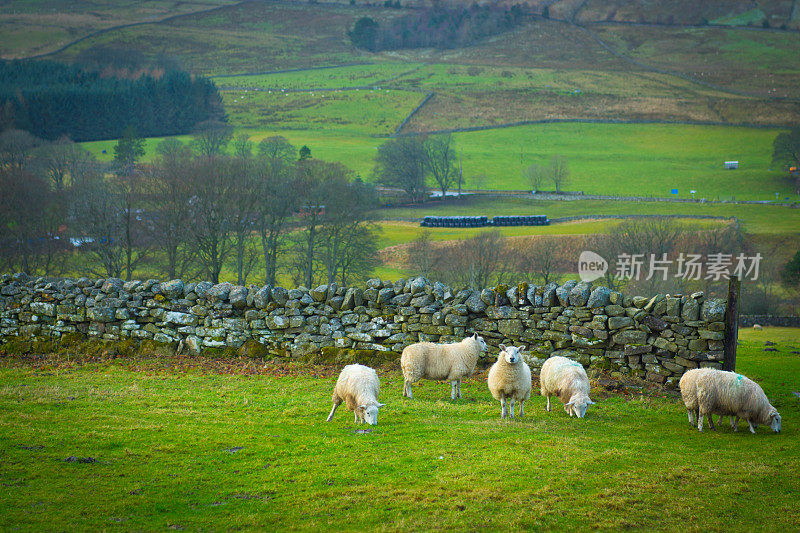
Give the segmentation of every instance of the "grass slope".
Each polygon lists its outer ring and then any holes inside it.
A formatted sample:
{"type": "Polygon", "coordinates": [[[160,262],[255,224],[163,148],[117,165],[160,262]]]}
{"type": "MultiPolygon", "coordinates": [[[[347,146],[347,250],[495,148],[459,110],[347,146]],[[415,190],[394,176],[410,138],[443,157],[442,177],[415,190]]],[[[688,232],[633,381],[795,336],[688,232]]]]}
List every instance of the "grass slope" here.
{"type": "Polygon", "coordinates": [[[689,427],[680,400],[674,395],[616,395],[594,389],[595,405],[584,420],[570,419],[560,408],[546,414],[541,397],[532,397],[523,420],[499,421],[499,406],[487,392],[484,373],[464,382],[464,400],[450,402],[446,386],[428,382],[419,386],[413,402],[400,397],[402,379],[398,371],[381,371],[383,402],[379,426],[360,434],[344,407],[330,423],[325,423],[335,376],[315,377],[303,370],[282,374],[249,375],[235,364],[226,367],[234,375],[193,370],[191,362],[118,360],[77,366],[22,363],[11,358],[0,365],[1,528],[79,530],[122,529],[207,529],[392,530],[429,529],[433,524],[446,529],[623,529],[674,530],[690,524],[693,529],[762,529],[787,530],[800,528],[796,507],[800,483],[795,473],[800,467],[800,403],[794,395],[800,366],[798,330],[768,329],[762,332],[743,331],[738,370],[760,382],[783,418],[783,432],[734,433],[726,426],[701,433],[689,427]],[[778,352],[762,352],[764,340],[778,341],[778,352]],[[97,459],[95,463],[65,462],[68,457],[97,459]]]}

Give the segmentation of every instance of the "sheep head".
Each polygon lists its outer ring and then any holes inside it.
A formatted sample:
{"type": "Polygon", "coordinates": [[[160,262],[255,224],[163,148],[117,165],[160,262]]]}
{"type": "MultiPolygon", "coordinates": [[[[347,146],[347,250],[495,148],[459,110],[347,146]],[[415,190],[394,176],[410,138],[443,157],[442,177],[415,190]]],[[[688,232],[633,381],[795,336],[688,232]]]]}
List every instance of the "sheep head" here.
{"type": "Polygon", "coordinates": [[[384,406],[386,404],[378,403],[379,404],[362,405],[358,407],[358,411],[360,412],[361,416],[365,422],[371,425],[377,425],[379,408],[384,406]]]}
{"type": "Polygon", "coordinates": [[[769,423],[772,430],[777,433],[781,433],[781,417],[779,413],[773,407],[770,414],[770,421],[769,423]]]}
{"type": "Polygon", "coordinates": [[[575,395],[571,397],[569,402],[565,404],[565,408],[570,415],[573,416],[573,414],[579,418],[584,418],[587,409],[589,405],[593,405],[595,403],[589,397],[581,395],[575,395]]]}
{"type": "Polygon", "coordinates": [[[524,347],[507,346],[500,344],[499,346],[501,350],[500,356],[503,357],[508,364],[516,364],[522,360],[522,356],[520,352],[524,347]]]}

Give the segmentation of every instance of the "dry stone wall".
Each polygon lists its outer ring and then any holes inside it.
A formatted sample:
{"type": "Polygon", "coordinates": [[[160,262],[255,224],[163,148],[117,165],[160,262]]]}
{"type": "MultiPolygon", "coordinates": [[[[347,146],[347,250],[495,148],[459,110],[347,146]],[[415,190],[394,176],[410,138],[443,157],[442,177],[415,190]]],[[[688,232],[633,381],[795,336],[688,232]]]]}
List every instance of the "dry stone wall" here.
{"type": "MultiPolygon", "coordinates": [[[[248,343],[257,343],[272,357],[313,358],[315,354],[361,350],[360,356],[378,355],[382,360],[398,357],[404,347],[417,341],[452,342],[478,331],[492,348],[501,343],[523,344],[528,362],[536,369],[552,354],[570,357],[585,365],[673,385],[688,368],[722,366],[725,300],[705,299],[702,293],[682,295],[629,296],[585,282],[569,281],[563,284],[499,286],[480,290],[456,290],[421,277],[393,282],[371,279],[364,288],[323,285],[310,289],[277,287],[148,280],[30,278],[22,274],[0,276],[0,343],[12,337],[57,337],[77,333],[108,340],[139,339],[178,344],[196,354],[208,349],[239,348],[248,343]]],[[[486,364],[495,358],[499,350],[494,348],[484,355],[486,364]]]]}

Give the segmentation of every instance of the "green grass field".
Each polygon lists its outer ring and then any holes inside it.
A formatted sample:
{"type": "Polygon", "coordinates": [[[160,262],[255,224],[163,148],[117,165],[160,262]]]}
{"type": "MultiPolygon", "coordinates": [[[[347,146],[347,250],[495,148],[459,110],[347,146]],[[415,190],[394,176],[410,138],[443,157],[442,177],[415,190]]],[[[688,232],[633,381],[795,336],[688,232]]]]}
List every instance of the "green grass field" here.
{"type": "Polygon", "coordinates": [[[334,530],[505,529],[590,529],[793,530],[800,527],[796,504],[800,488],[800,402],[792,393],[800,388],[799,330],[768,328],[761,332],[743,331],[737,370],[759,382],[783,417],[783,433],[775,434],[762,426],[754,436],[744,429],[735,434],[725,423],[716,431],[699,432],[689,426],[679,397],[656,392],[617,394],[593,387],[594,405],[584,420],[569,418],[560,408],[546,414],[542,397],[532,396],[523,419],[502,422],[481,373],[463,383],[463,400],[451,402],[447,386],[428,381],[417,387],[414,401],[401,398],[402,379],[397,369],[381,369],[383,407],[377,427],[356,426],[343,406],[330,424],[325,422],[337,368],[275,366],[253,361],[214,361],[141,358],[82,363],[72,360],[4,358],[0,363],[0,526],[3,530],[208,529],[334,530]],[[777,352],[763,352],[765,340],[777,342],[777,352]],[[65,461],[70,457],[96,462],[65,461]]]}
{"type": "MultiPolygon", "coordinates": [[[[533,163],[544,164],[556,153],[567,158],[572,176],[565,189],[593,194],[670,197],[671,188],[677,188],[679,198],[690,198],[689,190],[697,190],[695,198],[775,201],[776,191],[781,201],[798,199],[784,173],[769,169],[773,139],[781,130],[719,126],[697,126],[654,124],[641,125],[619,124],[562,123],[535,125],[453,134],[456,149],[462,154],[466,188],[523,190],[531,187],[523,177],[522,171],[533,163]],[[733,171],[723,170],[723,162],[732,159],[740,161],[740,169],[733,171]]],[[[371,177],[377,147],[385,141],[371,136],[391,130],[418,101],[420,95],[401,91],[375,93],[359,91],[361,107],[351,102],[354,92],[326,94],[327,102],[304,101],[308,107],[297,111],[283,111],[277,103],[264,107],[266,115],[258,115],[258,103],[264,93],[249,93],[242,102],[231,103],[233,125],[239,120],[248,125],[259,121],[286,120],[279,128],[242,129],[256,140],[272,135],[282,135],[298,146],[309,145],[314,157],[342,162],[364,178],[371,177]],[[306,124],[307,130],[287,129],[306,124]]],[[[114,141],[101,141],[85,144],[94,154],[106,149],[105,159],[112,159],[114,141]]],[[[303,103],[305,93],[289,93],[289,96],[266,95],[274,101],[281,98],[303,103]]],[[[146,147],[151,156],[157,140],[151,140],[146,147]]],[[[553,189],[552,184],[545,184],[544,189],[553,189]]],[[[236,96],[245,95],[241,89],[236,96]]]]}

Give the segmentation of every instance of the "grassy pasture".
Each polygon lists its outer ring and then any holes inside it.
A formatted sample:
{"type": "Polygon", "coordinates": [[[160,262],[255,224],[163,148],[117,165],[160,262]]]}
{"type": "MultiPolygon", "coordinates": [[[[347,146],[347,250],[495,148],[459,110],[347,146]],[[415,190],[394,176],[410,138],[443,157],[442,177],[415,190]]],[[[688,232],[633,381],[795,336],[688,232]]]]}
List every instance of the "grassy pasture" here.
{"type": "Polygon", "coordinates": [[[420,103],[424,96],[417,92],[388,89],[371,89],[344,91],[291,92],[237,89],[222,92],[223,101],[231,122],[239,127],[250,129],[269,127],[291,130],[313,130],[329,132],[343,130],[359,135],[391,135],[410,111],[420,103]]]}
{"type": "MultiPolygon", "coordinates": [[[[544,164],[556,153],[568,159],[572,177],[565,190],[581,190],[588,194],[607,194],[627,196],[669,196],[671,188],[678,188],[680,198],[690,198],[689,190],[697,190],[695,198],[753,200],[774,200],[777,191],[780,200],[797,198],[790,182],[783,173],[769,170],[772,142],[780,130],[721,126],[699,126],[656,124],[634,125],[628,124],[555,123],[453,134],[457,150],[462,153],[466,188],[521,190],[531,187],[523,177],[523,170],[533,163],[544,164]],[[740,160],[740,169],[733,171],[723,170],[723,161],[740,160]]],[[[263,92],[249,93],[240,108],[231,104],[232,94],[243,95],[242,89],[227,96],[234,126],[240,120],[249,125],[268,119],[294,121],[295,127],[311,123],[315,129],[299,130],[261,127],[243,130],[256,140],[272,135],[282,135],[298,146],[309,145],[314,157],[342,162],[364,178],[371,177],[377,147],[385,141],[369,135],[390,130],[402,119],[404,111],[412,109],[420,95],[399,91],[372,93],[345,91],[314,100],[305,93],[279,97],[298,104],[294,110],[275,106],[276,115],[256,116],[247,99],[264,98],[263,92]],[[349,116],[359,117],[351,124],[349,116]]],[[[106,150],[105,158],[112,159],[114,141],[100,141],[85,144],[94,154],[106,150]]],[[[158,140],[149,140],[147,147],[150,158],[158,140]]],[[[544,189],[552,189],[552,184],[545,184],[544,189]]]]}
{"type": "MultiPolygon", "coordinates": [[[[554,201],[535,200],[519,197],[465,197],[457,201],[449,201],[445,203],[433,202],[417,207],[402,207],[380,210],[385,218],[420,218],[426,215],[523,215],[544,214],[551,218],[571,216],[614,215],[703,215],[727,217],[735,216],[739,218],[743,231],[748,233],[774,235],[782,234],[797,235],[800,227],[800,212],[794,208],[764,205],[732,204],[669,203],[663,202],[631,202],[596,200],[554,201]]],[[[614,221],[600,221],[611,225],[614,221]]]]}
{"type": "MultiPolygon", "coordinates": [[[[267,74],[214,76],[214,81],[219,87],[230,88],[242,88],[301,90],[306,90],[318,88],[333,88],[369,86],[414,71],[423,65],[419,64],[396,63],[383,62],[366,65],[357,65],[311,70],[267,74]]],[[[395,86],[401,82],[391,82],[395,86]]]]}
{"type": "Polygon", "coordinates": [[[645,63],[672,71],[684,73],[698,79],[731,88],[771,96],[796,98],[800,96],[796,80],[800,70],[800,57],[797,53],[797,34],[793,32],[768,32],[737,28],[664,28],[609,25],[593,25],[591,30],[615,49],[645,63]]]}
{"type": "Polygon", "coordinates": [[[793,530],[800,526],[796,505],[800,483],[795,473],[800,467],[800,404],[792,392],[798,390],[800,331],[768,328],[762,332],[742,331],[737,370],[758,381],[783,416],[783,433],[775,435],[762,426],[755,435],[723,425],[716,431],[698,432],[687,424],[685,411],[676,395],[651,392],[609,393],[593,387],[595,404],[583,420],[570,419],[559,407],[546,414],[542,397],[532,396],[522,420],[499,421],[499,404],[490,397],[483,372],[464,382],[463,400],[450,402],[448,386],[427,381],[417,388],[414,401],[401,398],[402,378],[397,370],[381,369],[383,407],[378,425],[361,434],[344,407],[326,424],[336,369],[285,368],[230,362],[138,358],[76,364],[64,356],[36,362],[8,357],[0,365],[1,529],[205,529],[394,530],[428,529],[434,524],[445,529],[674,529],[793,530]],[[764,341],[777,342],[778,352],[763,352],[764,341]],[[96,459],[94,463],[65,462],[68,457],[96,459]]]}
{"type": "Polygon", "coordinates": [[[123,24],[151,21],[171,16],[191,13],[234,3],[230,0],[153,0],[146,2],[119,1],[111,2],[98,2],[83,0],[66,2],[58,0],[10,0],[0,4],[0,58],[16,58],[50,51],[92,32],[123,24]]]}

